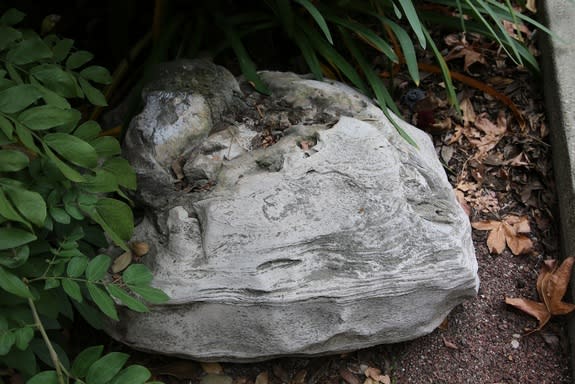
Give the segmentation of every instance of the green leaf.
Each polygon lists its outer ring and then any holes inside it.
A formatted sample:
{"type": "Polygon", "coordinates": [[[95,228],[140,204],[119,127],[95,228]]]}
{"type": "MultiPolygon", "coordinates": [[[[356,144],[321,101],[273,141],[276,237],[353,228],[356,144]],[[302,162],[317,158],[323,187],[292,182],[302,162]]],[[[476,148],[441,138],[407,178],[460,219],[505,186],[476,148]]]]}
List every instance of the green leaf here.
{"type": "Polygon", "coordinates": [[[122,277],[123,281],[127,284],[138,286],[146,286],[150,284],[153,278],[151,271],[145,265],[141,264],[132,264],[123,272],[122,277]]]}
{"type": "Polygon", "coordinates": [[[39,99],[42,95],[36,88],[35,86],[28,84],[22,84],[0,91],[0,111],[6,113],[16,113],[26,108],[39,99]]]}
{"type": "Polygon", "coordinates": [[[12,150],[4,150],[0,149],[0,172],[14,172],[19,171],[27,167],[29,163],[29,159],[25,154],[20,151],[12,150]]]}
{"type": "Polygon", "coordinates": [[[135,190],[137,186],[136,174],[134,169],[126,159],[119,157],[114,157],[109,159],[102,165],[102,169],[106,170],[115,176],[118,184],[128,189],[135,190]]]}
{"type": "Polygon", "coordinates": [[[86,182],[81,184],[84,189],[93,193],[108,192],[114,192],[118,190],[118,177],[104,169],[97,169],[94,175],[85,175],[86,182]]]}
{"type": "Polygon", "coordinates": [[[412,0],[398,0],[399,3],[404,12],[409,23],[413,31],[416,35],[420,44],[423,49],[426,49],[426,38],[424,32],[426,29],[422,24],[416,11],[412,0]]]}
{"type": "Polygon", "coordinates": [[[20,42],[13,48],[8,51],[6,58],[8,61],[16,65],[22,65],[27,64],[44,59],[51,58],[52,56],[52,50],[46,45],[44,41],[36,37],[27,39],[20,42]]]}
{"type": "Polygon", "coordinates": [[[88,370],[86,377],[86,384],[106,384],[120,371],[130,356],[124,353],[116,352],[112,352],[97,360],[88,370]]]}
{"type": "Polygon", "coordinates": [[[10,368],[17,370],[27,376],[30,377],[37,373],[37,369],[36,358],[32,350],[29,347],[27,350],[21,351],[17,349],[12,349],[9,354],[0,358],[0,361],[10,368]]]}
{"type": "Polygon", "coordinates": [[[5,219],[22,223],[32,231],[33,229],[28,220],[25,219],[16,209],[10,201],[5,194],[3,189],[0,187],[0,215],[5,218],[5,219]]]}
{"type": "Polygon", "coordinates": [[[108,84],[112,82],[112,77],[107,69],[101,66],[90,66],[80,71],[80,76],[84,77],[85,79],[93,81],[100,84],[108,84]]]}
{"type": "Polygon", "coordinates": [[[16,83],[20,85],[24,83],[24,82],[17,69],[9,62],[5,62],[5,67],[11,79],[16,83]]]}
{"type": "Polygon", "coordinates": [[[37,239],[35,235],[29,232],[20,229],[14,228],[5,228],[0,228],[0,250],[11,249],[31,242],[37,239]]]}
{"type": "Polygon", "coordinates": [[[13,332],[6,330],[8,331],[0,331],[0,356],[6,355],[10,351],[16,340],[16,338],[13,332]]]}
{"type": "Polygon", "coordinates": [[[6,25],[7,26],[11,26],[16,24],[20,22],[24,19],[25,15],[24,13],[14,8],[11,8],[4,12],[0,19],[0,24],[6,25]]]}
{"type": "Polygon", "coordinates": [[[66,98],[71,98],[77,96],[76,89],[77,85],[74,77],[58,65],[52,64],[41,64],[34,67],[30,70],[31,75],[39,81],[50,90],[66,98]]]}
{"type": "Polygon", "coordinates": [[[100,310],[106,315],[111,318],[115,320],[119,320],[115,307],[114,301],[110,298],[109,294],[94,284],[95,283],[87,282],[86,285],[88,289],[89,294],[93,301],[100,310]]]}
{"type": "Polygon", "coordinates": [[[30,255],[30,248],[26,245],[16,248],[11,249],[7,251],[0,251],[0,265],[11,269],[17,268],[23,265],[27,262],[30,255]]]}
{"type": "Polygon", "coordinates": [[[424,29],[424,33],[440,67],[444,80],[445,85],[447,91],[448,99],[452,105],[454,105],[458,113],[460,113],[459,105],[453,84],[451,79],[451,75],[448,67],[441,53],[435,44],[432,38],[426,29],[424,29]]]}
{"type": "Polygon", "coordinates": [[[219,24],[224,31],[227,40],[230,44],[239,62],[240,67],[243,74],[248,80],[252,82],[256,90],[264,94],[269,94],[270,92],[266,84],[261,79],[257,72],[256,66],[249,55],[244,46],[236,31],[224,21],[219,24]]]}
{"type": "Polygon", "coordinates": [[[398,58],[392,47],[384,40],[380,37],[372,30],[364,26],[359,23],[351,22],[339,17],[334,16],[330,16],[329,19],[338,24],[348,29],[352,32],[363,38],[365,40],[373,47],[382,53],[384,53],[392,62],[396,63],[400,62],[398,58]]]}
{"type": "Polygon", "coordinates": [[[74,43],[74,40],[69,39],[65,38],[66,39],[59,39],[58,41],[53,48],[53,51],[54,59],[58,61],[59,62],[64,60],[68,55],[74,43]]]}
{"type": "Polygon", "coordinates": [[[62,109],[70,109],[71,107],[67,100],[63,97],[43,86],[39,84],[35,84],[36,88],[42,93],[42,97],[47,105],[48,105],[62,109]]]}
{"type": "Polygon", "coordinates": [[[11,27],[3,25],[0,25],[0,50],[4,50],[6,48],[12,43],[22,37],[22,33],[19,31],[11,27]]]}
{"type": "Polygon", "coordinates": [[[78,311],[82,317],[92,328],[100,330],[104,329],[104,321],[102,313],[91,305],[86,302],[79,303],[75,301],[71,302],[78,311]]]}
{"type": "Polygon", "coordinates": [[[144,384],[151,376],[150,371],[146,368],[142,366],[138,365],[131,365],[121,371],[111,382],[111,384],[144,384]]]}
{"type": "Polygon", "coordinates": [[[304,23],[300,23],[300,26],[305,33],[316,50],[322,56],[334,67],[341,71],[352,83],[355,86],[365,93],[369,93],[367,86],[360,76],[350,63],[335,50],[333,46],[329,45],[304,23]]]}
{"type": "Polygon", "coordinates": [[[90,281],[95,281],[102,280],[106,275],[107,271],[109,268],[111,263],[111,259],[108,255],[100,254],[91,260],[88,264],[85,272],[86,278],[90,281]]]}
{"type": "Polygon", "coordinates": [[[85,271],[89,262],[88,258],[85,256],[78,256],[73,258],[68,262],[67,269],[67,276],[74,278],[79,277],[84,274],[85,271]]]}
{"type": "Polygon", "coordinates": [[[23,125],[17,122],[15,125],[16,133],[18,137],[24,146],[28,149],[35,153],[39,153],[40,151],[36,145],[34,139],[30,130],[23,125]]]}
{"type": "Polygon", "coordinates": [[[83,302],[83,299],[80,286],[79,285],[76,281],[69,279],[63,279],[62,282],[62,287],[67,295],[79,302],[83,302]]]}
{"type": "Polygon", "coordinates": [[[121,154],[121,148],[119,143],[117,139],[113,137],[109,136],[103,136],[97,138],[90,142],[90,143],[96,151],[100,157],[110,157],[116,155],[121,154]]]}
{"type": "Polygon", "coordinates": [[[14,128],[12,123],[7,119],[5,117],[0,115],[0,131],[1,131],[5,134],[7,138],[12,139],[13,135],[13,132],[14,128]]]}
{"type": "Polygon", "coordinates": [[[43,198],[39,193],[20,188],[10,187],[5,186],[4,189],[9,198],[21,215],[25,217],[26,219],[39,227],[42,227],[46,218],[47,214],[46,204],[43,198]]]}
{"type": "Polygon", "coordinates": [[[82,182],[86,180],[83,177],[79,172],[72,168],[57,157],[47,145],[43,141],[42,143],[43,149],[48,157],[56,166],[65,177],[74,182],[82,182]]]}
{"type": "Polygon", "coordinates": [[[7,292],[11,293],[17,296],[24,298],[33,298],[33,297],[27,285],[17,276],[5,270],[4,268],[0,266],[0,287],[7,292]]]}
{"type": "Polygon", "coordinates": [[[307,10],[318,25],[326,37],[329,43],[333,45],[333,42],[331,34],[325,20],[322,15],[314,5],[308,0],[294,0],[303,6],[307,10]]]}
{"type": "Polygon", "coordinates": [[[55,288],[59,287],[60,285],[60,281],[54,278],[52,278],[48,277],[45,281],[44,288],[45,291],[55,288]]]}
{"type": "Polygon", "coordinates": [[[34,328],[27,326],[14,330],[15,340],[15,346],[22,351],[27,349],[31,341],[34,337],[34,328]]]}
{"type": "Polygon", "coordinates": [[[161,304],[166,302],[170,299],[168,295],[161,290],[153,287],[145,286],[136,286],[128,285],[130,289],[139,295],[145,300],[151,303],[156,304],[161,304]]]}
{"type": "Polygon", "coordinates": [[[132,210],[127,204],[115,199],[107,198],[103,198],[98,201],[95,207],[97,211],[101,216],[108,227],[124,241],[128,241],[131,237],[133,233],[134,224],[132,210]]]}
{"type": "Polygon", "coordinates": [[[397,38],[402,50],[405,61],[410,75],[416,85],[419,85],[420,79],[417,59],[414,46],[407,32],[397,24],[386,18],[382,18],[384,24],[388,25],[397,38]]]}
{"type": "Polygon", "coordinates": [[[53,220],[58,223],[63,224],[69,224],[71,221],[71,219],[67,212],[63,209],[58,207],[50,206],[48,209],[48,211],[53,220]]]}
{"type": "Polygon", "coordinates": [[[33,130],[44,130],[65,125],[74,125],[81,119],[81,113],[74,109],[63,109],[49,105],[44,105],[42,106],[34,107],[26,110],[21,113],[18,118],[24,125],[33,130]]]}
{"type": "Polygon", "coordinates": [[[98,346],[93,346],[85,349],[81,352],[78,355],[74,360],[72,366],[70,373],[73,376],[82,378],[86,376],[90,367],[99,359],[102,354],[104,347],[100,345],[98,346]]]}
{"type": "Polygon", "coordinates": [[[74,164],[87,168],[95,168],[97,165],[98,156],[96,150],[91,145],[75,136],[64,133],[52,133],[44,136],[44,142],[48,145],[64,158],[74,164]]]}
{"type": "Polygon", "coordinates": [[[85,141],[89,142],[97,138],[101,132],[101,128],[99,124],[95,121],[89,120],[80,125],[74,132],[73,134],[77,137],[85,141]]]}
{"type": "Polygon", "coordinates": [[[44,371],[37,374],[27,381],[26,384],[59,384],[58,377],[56,371],[44,371]]]}
{"type": "Polygon", "coordinates": [[[79,82],[82,89],[88,99],[93,105],[100,106],[106,106],[108,105],[105,97],[100,90],[94,87],[87,81],[82,78],[79,78],[79,82]]]}
{"type": "Polygon", "coordinates": [[[147,306],[138,300],[134,298],[127,293],[116,285],[114,284],[110,284],[106,286],[106,288],[110,294],[118,299],[125,305],[130,309],[134,311],[143,313],[146,312],[150,312],[147,306]]]}
{"type": "Polygon", "coordinates": [[[80,67],[93,59],[94,55],[89,52],[85,51],[78,51],[71,54],[66,61],[66,68],[72,70],[80,67]]]}

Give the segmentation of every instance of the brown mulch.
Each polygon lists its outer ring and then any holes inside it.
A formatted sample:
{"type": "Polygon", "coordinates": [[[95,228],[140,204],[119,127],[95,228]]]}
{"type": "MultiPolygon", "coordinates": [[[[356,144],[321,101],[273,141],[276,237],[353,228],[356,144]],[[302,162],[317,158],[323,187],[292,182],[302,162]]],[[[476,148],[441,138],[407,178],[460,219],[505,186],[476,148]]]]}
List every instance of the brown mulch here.
{"type": "MultiPolygon", "coordinates": [[[[141,355],[138,360],[152,369],[156,378],[168,383],[239,384],[294,384],[345,383],[349,384],[406,383],[462,384],[466,383],[507,384],[518,383],[559,384],[572,382],[568,361],[568,341],[565,328],[567,316],[554,317],[540,331],[531,332],[537,325],[536,319],[504,303],[506,297],[538,299],[536,284],[538,274],[544,260],[559,257],[556,196],[541,91],[538,87],[539,79],[505,59],[492,47],[468,36],[473,50],[481,55],[481,59],[466,68],[455,59],[452,63],[468,76],[478,79],[511,98],[525,118],[526,126],[520,127],[509,108],[482,91],[457,83],[458,98],[463,107],[463,115],[458,115],[445,102],[445,93],[438,75],[425,75],[421,85],[435,108],[433,121],[418,122],[418,111],[405,110],[407,116],[432,131],[437,151],[461,203],[469,214],[472,223],[490,220],[495,223],[515,218],[528,225],[520,231],[509,236],[515,241],[510,247],[488,241],[489,230],[473,230],[473,237],[481,282],[478,297],[456,307],[441,326],[429,335],[404,343],[380,346],[343,355],[309,358],[287,358],[252,364],[202,364],[189,361],[141,355]],[[364,372],[371,367],[371,379],[364,372]]],[[[401,96],[409,86],[407,75],[399,73],[394,80],[401,96]]],[[[451,44],[461,36],[451,36],[451,44]]]]}

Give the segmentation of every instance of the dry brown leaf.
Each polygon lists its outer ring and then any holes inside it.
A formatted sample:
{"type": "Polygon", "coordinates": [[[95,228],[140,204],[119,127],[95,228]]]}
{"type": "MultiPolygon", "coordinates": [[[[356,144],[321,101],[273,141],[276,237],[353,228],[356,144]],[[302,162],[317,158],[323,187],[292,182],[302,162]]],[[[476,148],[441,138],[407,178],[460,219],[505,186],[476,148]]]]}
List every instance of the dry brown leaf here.
{"type": "Polygon", "coordinates": [[[533,248],[533,242],[526,234],[531,232],[527,216],[520,217],[513,215],[508,215],[501,221],[491,220],[472,223],[472,227],[479,230],[490,230],[487,240],[487,245],[491,253],[498,254],[502,253],[507,245],[514,255],[519,255],[529,253],[533,248]]]}
{"type": "Polygon", "coordinates": [[[254,384],[268,384],[269,380],[269,376],[267,371],[263,371],[256,377],[255,382],[254,384]]]}
{"type": "Polygon", "coordinates": [[[488,236],[487,241],[487,245],[490,253],[498,254],[502,253],[506,246],[506,236],[503,223],[499,223],[499,224],[496,228],[492,229],[488,236]]]}
{"type": "Polygon", "coordinates": [[[519,309],[536,318],[539,322],[538,326],[535,330],[540,330],[549,320],[554,315],[565,315],[575,310],[575,305],[570,303],[566,303],[561,300],[565,294],[571,277],[573,265],[575,262],[575,257],[569,257],[564,260],[558,268],[556,260],[546,260],[541,269],[537,281],[537,290],[539,295],[543,302],[537,302],[532,300],[520,298],[506,298],[505,302],[519,309]]]}
{"type": "Polygon", "coordinates": [[[135,241],[130,244],[130,247],[136,257],[141,257],[148,253],[150,248],[148,243],[147,243],[143,241],[135,241]]]}
{"type": "Polygon", "coordinates": [[[460,103],[460,107],[462,114],[462,118],[464,122],[464,126],[469,126],[471,122],[472,123],[475,122],[476,115],[472,104],[469,98],[464,98],[460,103]]]}
{"type": "Polygon", "coordinates": [[[202,368],[205,373],[212,374],[223,374],[223,370],[222,366],[218,363],[200,363],[202,368]]]}
{"type": "Polygon", "coordinates": [[[132,252],[130,251],[126,251],[116,258],[113,263],[111,269],[113,273],[118,273],[122,271],[128,267],[131,264],[132,260],[132,252]]]}
{"type": "Polygon", "coordinates": [[[363,383],[366,384],[367,380],[371,379],[374,383],[373,384],[381,383],[382,384],[390,384],[390,379],[388,375],[382,375],[382,373],[380,369],[372,367],[368,367],[365,371],[364,373],[367,378],[369,378],[363,383]]]}
{"type": "Polygon", "coordinates": [[[291,381],[290,384],[306,384],[307,370],[300,370],[300,372],[299,370],[291,381]]]}
{"type": "Polygon", "coordinates": [[[562,299],[566,292],[575,259],[574,257],[569,257],[563,261],[561,265],[542,279],[542,291],[545,304],[552,315],[563,315],[575,310],[575,305],[563,302],[562,299]]]}
{"type": "Polygon", "coordinates": [[[361,384],[359,380],[356,375],[355,375],[347,369],[340,369],[339,371],[340,375],[345,382],[349,384],[361,384]]]}
{"type": "Polygon", "coordinates": [[[455,344],[452,342],[448,340],[444,337],[442,335],[442,338],[444,345],[448,348],[456,350],[459,350],[459,347],[455,344]]]}
{"type": "Polygon", "coordinates": [[[537,0],[527,0],[525,5],[527,9],[531,12],[535,13],[537,12],[536,1],[537,0]]]}
{"type": "Polygon", "coordinates": [[[551,315],[543,303],[527,299],[519,298],[510,298],[506,297],[505,302],[536,318],[539,323],[537,329],[541,329],[549,320],[551,317],[551,315]]]}

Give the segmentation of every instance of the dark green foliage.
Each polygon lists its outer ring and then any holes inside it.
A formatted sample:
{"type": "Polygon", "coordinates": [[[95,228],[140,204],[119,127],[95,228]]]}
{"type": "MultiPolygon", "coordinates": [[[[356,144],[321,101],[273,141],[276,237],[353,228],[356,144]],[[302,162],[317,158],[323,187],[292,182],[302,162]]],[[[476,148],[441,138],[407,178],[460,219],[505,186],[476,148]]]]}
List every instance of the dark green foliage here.
{"type": "Polygon", "coordinates": [[[62,317],[73,319],[73,304],[83,314],[89,314],[90,322],[97,322],[98,312],[85,305],[86,301],[112,319],[118,319],[114,298],[128,307],[141,312],[148,310],[144,302],[158,303],[167,301],[167,296],[157,289],[150,287],[151,273],[144,265],[134,265],[127,269],[126,281],[109,279],[110,256],[98,253],[98,248],[107,245],[103,232],[119,246],[127,250],[134,223],[129,203],[103,194],[114,193],[125,197],[124,189],[136,189],[135,173],[126,160],[120,157],[120,146],[116,138],[100,136],[100,127],[94,120],[81,123],[82,113],[71,106],[86,100],[95,105],[105,105],[106,101],[98,86],[111,82],[111,76],[105,68],[89,64],[94,56],[88,52],[74,50],[73,41],[50,35],[42,37],[30,30],[18,30],[15,25],[24,17],[20,11],[8,10],[0,19],[0,365],[16,369],[29,378],[28,384],[66,383],[74,379],[85,379],[87,383],[145,383],[150,377],[149,370],[138,366],[123,368],[128,355],[113,352],[101,357],[103,347],[90,347],[76,357],[71,369],[66,354],[46,333],[46,329],[59,329],[62,317]],[[37,358],[55,370],[38,373],[37,358]]]}

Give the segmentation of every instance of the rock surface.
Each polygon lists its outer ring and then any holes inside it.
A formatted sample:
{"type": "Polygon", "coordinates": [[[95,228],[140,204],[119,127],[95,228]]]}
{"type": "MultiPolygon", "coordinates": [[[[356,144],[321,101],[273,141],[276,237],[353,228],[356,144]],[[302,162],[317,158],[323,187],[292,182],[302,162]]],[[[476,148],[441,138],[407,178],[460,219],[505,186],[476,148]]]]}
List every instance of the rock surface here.
{"type": "Polygon", "coordinates": [[[334,353],[416,338],[434,330],[454,306],[476,295],[479,281],[468,219],[458,204],[428,136],[395,116],[397,123],[418,143],[419,149],[406,142],[371,100],[338,82],[319,82],[288,73],[266,72],[260,74],[271,90],[269,98],[252,92],[247,84],[240,86],[226,70],[204,61],[182,61],[165,66],[160,77],[144,93],[146,108],[132,123],[126,137],[126,155],[135,166],[139,179],[139,199],[149,210],[136,229],[135,239],[151,243],[151,253],[143,259],[155,271],[154,285],[167,291],[172,301],[145,314],[121,310],[121,321],[109,327],[110,335],[136,348],[202,360],[251,361],[284,356],[334,353]]]}

